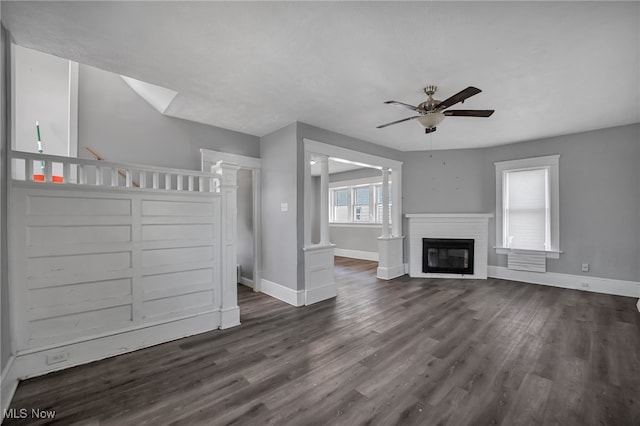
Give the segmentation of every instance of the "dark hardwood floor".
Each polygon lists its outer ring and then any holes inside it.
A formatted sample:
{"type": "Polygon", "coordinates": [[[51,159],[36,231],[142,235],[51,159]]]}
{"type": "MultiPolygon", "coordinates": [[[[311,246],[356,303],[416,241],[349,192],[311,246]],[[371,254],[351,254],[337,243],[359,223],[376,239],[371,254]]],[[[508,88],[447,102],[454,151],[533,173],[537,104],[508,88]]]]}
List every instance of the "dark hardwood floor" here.
{"type": "MultiPolygon", "coordinates": [[[[328,424],[510,425],[640,425],[640,317],[634,299],[492,279],[486,281],[402,278],[387,282],[375,279],[375,262],[336,258],[339,298],[299,309],[240,286],[241,327],[211,332],[21,382],[11,407],[55,410],[57,424],[157,425],[162,424],[315,425],[328,424]]],[[[6,420],[6,424],[26,424],[33,420],[6,420]]]]}

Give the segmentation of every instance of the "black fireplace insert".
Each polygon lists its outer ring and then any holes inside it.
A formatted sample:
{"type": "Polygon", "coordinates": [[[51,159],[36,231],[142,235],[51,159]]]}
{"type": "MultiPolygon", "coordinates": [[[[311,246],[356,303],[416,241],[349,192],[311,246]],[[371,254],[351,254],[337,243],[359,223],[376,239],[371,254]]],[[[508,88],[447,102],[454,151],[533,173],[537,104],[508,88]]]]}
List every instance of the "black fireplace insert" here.
{"type": "Polygon", "coordinates": [[[422,271],[425,273],[441,273],[464,274],[472,275],[474,272],[474,239],[441,239],[423,238],[423,260],[422,271]]]}

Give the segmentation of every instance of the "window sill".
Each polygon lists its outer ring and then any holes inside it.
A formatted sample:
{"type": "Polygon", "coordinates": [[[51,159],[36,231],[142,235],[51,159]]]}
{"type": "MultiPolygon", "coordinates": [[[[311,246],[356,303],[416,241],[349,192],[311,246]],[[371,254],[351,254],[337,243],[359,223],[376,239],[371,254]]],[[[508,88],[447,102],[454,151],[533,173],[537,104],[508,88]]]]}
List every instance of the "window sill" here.
{"type": "Polygon", "coordinates": [[[520,253],[524,253],[528,252],[533,253],[546,253],[547,258],[555,259],[559,259],[560,255],[564,251],[556,250],[545,250],[525,249],[521,249],[498,246],[492,247],[495,249],[497,254],[507,254],[516,252],[520,253]]]}
{"type": "Polygon", "coordinates": [[[330,222],[329,225],[331,227],[353,227],[368,228],[366,227],[373,228],[381,228],[383,224],[379,223],[369,223],[347,222],[330,222]]]}

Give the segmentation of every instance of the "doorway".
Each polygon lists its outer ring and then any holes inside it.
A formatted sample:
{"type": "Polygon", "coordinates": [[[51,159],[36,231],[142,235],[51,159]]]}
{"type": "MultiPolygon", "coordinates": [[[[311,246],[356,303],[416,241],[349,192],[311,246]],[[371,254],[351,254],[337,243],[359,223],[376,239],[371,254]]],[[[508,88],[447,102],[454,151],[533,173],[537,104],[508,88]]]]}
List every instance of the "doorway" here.
{"type": "Polygon", "coordinates": [[[260,194],[261,182],[261,160],[257,158],[221,152],[213,150],[201,149],[201,171],[211,172],[218,163],[222,163],[238,167],[237,178],[237,208],[238,212],[237,225],[237,273],[238,283],[251,288],[256,292],[260,292],[262,288],[261,281],[261,198],[260,194]]]}

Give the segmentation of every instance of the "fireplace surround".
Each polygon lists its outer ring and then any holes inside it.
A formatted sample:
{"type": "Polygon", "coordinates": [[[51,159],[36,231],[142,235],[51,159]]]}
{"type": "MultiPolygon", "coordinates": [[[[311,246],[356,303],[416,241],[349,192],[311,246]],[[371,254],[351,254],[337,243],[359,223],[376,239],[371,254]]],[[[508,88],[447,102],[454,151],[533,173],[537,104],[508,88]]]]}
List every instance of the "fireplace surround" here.
{"type": "Polygon", "coordinates": [[[488,266],[488,227],[489,221],[493,214],[475,213],[411,213],[405,215],[408,223],[408,272],[411,277],[422,278],[486,279],[488,266]],[[473,273],[429,272],[423,272],[423,238],[432,239],[453,239],[474,240],[473,249],[473,273]]]}

